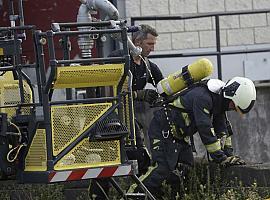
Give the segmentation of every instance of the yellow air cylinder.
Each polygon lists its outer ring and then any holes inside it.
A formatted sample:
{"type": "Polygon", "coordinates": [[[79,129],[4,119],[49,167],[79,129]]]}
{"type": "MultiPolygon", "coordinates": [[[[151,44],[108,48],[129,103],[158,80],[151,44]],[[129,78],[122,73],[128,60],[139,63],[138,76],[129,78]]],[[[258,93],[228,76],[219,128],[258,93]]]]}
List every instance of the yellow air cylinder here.
{"type": "MultiPolygon", "coordinates": [[[[183,67],[182,69],[172,74],[160,81],[157,85],[157,90],[159,94],[163,94],[170,95],[174,94],[182,90],[188,86],[188,82],[184,79],[183,74],[183,67]]],[[[210,60],[206,59],[207,58],[203,58],[197,60],[193,63],[187,66],[187,70],[189,74],[192,81],[193,82],[197,82],[206,77],[211,75],[213,72],[213,66],[210,60]]]]}

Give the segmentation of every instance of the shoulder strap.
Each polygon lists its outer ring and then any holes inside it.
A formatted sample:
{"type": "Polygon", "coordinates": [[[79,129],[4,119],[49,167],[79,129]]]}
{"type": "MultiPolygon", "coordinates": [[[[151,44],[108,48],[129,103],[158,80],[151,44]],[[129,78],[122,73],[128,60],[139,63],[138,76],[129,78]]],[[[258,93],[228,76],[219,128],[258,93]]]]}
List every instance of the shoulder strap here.
{"type": "Polygon", "coordinates": [[[145,56],[144,60],[147,67],[150,72],[151,72],[150,69],[150,63],[148,58],[146,57],[145,56]]]}
{"type": "MultiPolygon", "coordinates": [[[[176,99],[180,96],[184,95],[185,94],[195,87],[200,86],[206,87],[208,89],[207,85],[208,79],[204,80],[201,81],[197,82],[196,82],[187,87],[186,89],[182,90],[175,94],[170,96],[167,96],[167,97],[163,99],[164,100],[158,103],[162,105],[156,105],[158,106],[162,106],[166,105],[167,106],[176,99]]],[[[182,112],[184,112],[183,110],[182,112]]]]}
{"type": "Polygon", "coordinates": [[[151,77],[152,73],[151,75],[150,62],[149,61],[145,56],[144,61],[146,68],[146,80],[148,83],[149,77],[151,77]]]}
{"type": "Polygon", "coordinates": [[[141,55],[141,57],[145,64],[146,68],[146,78],[148,79],[146,79],[148,82],[149,78],[150,77],[153,83],[154,87],[158,86],[157,85],[157,83],[155,81],[151,71],[151,66],[149,61],[147,57],[144,57],[144,59],[141,55]]]}
{"type": "Polygon", "coordinates": [[[183,108],[176,107],[172,105],[168,104],[167,107],[173,110],[175,110],[185,113],[191,113],[189,111],[183,108]]]}

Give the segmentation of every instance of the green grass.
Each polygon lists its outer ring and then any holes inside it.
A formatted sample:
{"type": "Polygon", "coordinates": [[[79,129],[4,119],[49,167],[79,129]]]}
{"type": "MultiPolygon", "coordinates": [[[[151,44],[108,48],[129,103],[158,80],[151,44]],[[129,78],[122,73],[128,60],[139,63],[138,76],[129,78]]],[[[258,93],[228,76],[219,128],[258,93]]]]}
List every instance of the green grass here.
{"type": "MultiPolygon", "coordinates": [[[[250,200],[262,200],[270,197],[270,187],[259,187],[255,182],[248,187],[243,185],[242,182],[236,179],[228,181],[222,180],[222,170],[219,168],[215,168],[215,173],[211,172],[208,165],[200,164],[190,171],[187,179],[181,184],[177,186],[173,185],[174,186],[169,185],[165,182],[162,183],[163,200],[169,200],[173,199],[182,200],[250,200]],[[214,174],[214,177],[211,175],[214,174]]],[[[12,199],[21,200],[65,200],[65,192],[66,187],[62,184],[41,185],[39,184],[5,184],[5,182],[0,183],[0,200],[8,200],[12,199]]],[[[124,178],[115,178],[120,184],[123,189],[127,189],[130,184],[130,179],[124,178]]],[[[77,192],[76,199],[71,200],[83,200],[88,199],[87,188],[80,193],[77,192]]],[[[109,195],[112,200],[120,199],[118,193],[112,188],[109,195]]]]}
{"type": "Polygon", "coordinates": [[[3,181],[0,185],[0,199],[3,200],[8,200],[12,199],[21,200],[53,200],[51,199],[60,200],[64,200],[64,194],[63,185],[59,184],[44,185],[38,184],[19,184],[8,182],[3,181]]]}

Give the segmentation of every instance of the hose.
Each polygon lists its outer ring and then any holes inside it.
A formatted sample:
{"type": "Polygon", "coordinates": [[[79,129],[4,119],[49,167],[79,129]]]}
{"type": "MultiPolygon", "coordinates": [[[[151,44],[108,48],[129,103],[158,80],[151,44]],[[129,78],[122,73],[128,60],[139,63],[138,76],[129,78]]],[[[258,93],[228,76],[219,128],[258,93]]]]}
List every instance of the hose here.
{"type": "Polygon", "coordinates": [[[7,155],[7,161],[10,162],[14,162],[17,158],[20,151],[22,147],[27,146],[24,142],[23,144],[21,144],[10,150],[7,155]],[[10,158],[11,152],[12,154],[15,150],[16,152],[13,158],[10,158]]]}
{"type": "MultiPolygon", "coordinates": [[[[26,143],[23,143],[13,148],[8,152],[7,157],[7,161],[10,162],[14,162],[17,158],[18,155],[20,151],[23,146],[27,146],[26,143]],[[10,157],[13,152],[15,152],[16,150],[16,152],[13,158],[11,157],[10,157]]],[[[19,141],[20,144],[22,140],[22,135],[20,130],[18,126],[15,124],[11,122],[8,123],[17,129],[16,130],[18,131],[19,141]]]]}

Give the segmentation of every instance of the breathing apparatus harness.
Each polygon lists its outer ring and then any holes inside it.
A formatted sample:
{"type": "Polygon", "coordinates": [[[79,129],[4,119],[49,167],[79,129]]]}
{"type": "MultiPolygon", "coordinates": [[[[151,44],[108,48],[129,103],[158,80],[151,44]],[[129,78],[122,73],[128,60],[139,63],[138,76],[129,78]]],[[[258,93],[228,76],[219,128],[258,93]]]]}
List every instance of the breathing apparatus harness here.
{"type": "MultiPolygon", "coordinates": [[[[194,87],[198,85],[203,85],[202,81],[198,82],[194,82],[193,78],[188,70],[188,65],[186,65],[186,66],[182,68],[182,73],[179,75],[183,77],[183,78],[187,86],[184,90],[182,90],[175,94],[170,96],[160,96],[160,98],[156,101],[152,107],[163,107],[166,120],[166,122],[168,125],[168,130],[166,131],[163,130],[162,133],[163,138],[167,139],[171,135],[173,138],[178,139],[175,135],[181,135],[177,133],[179,132],[177,124],[175,123],[174,122],[171,112],[171,110],[177,110],[183,113],[191,113],[184,108],[180,108],[170,105],[171,101],[172,102],[180,96],[191,90],[194,87]],[[174,134],[172,133],[177,132],[174,134]]],[[[189,137],[191,138],[191,143],[194,151],[195,151],[194,140],[193,142],[193,137],[189,137]]]]}
{"type": "MultiPolygon", "coordinates": [[[[169,105],[169,104],[172,100],[170,99],[163,101],[163,98],[160,96],[162,102],[159,106],[157,102],[155,104],[150,107],[163,107],[167,124],[168,124],[169,130],[167,131],[162,131],[162,134],[163,138],[167,139],[174,130],[176,125],[175,123],[174,125],[171,114],[170,107],[174,107],[169,105]],[[164,102],[166,101],[166,103],[164,102]]],[[[157,85],[151,72],[150,68],[150,64],[148,59],[147,58],[143,58],[140,54],[140,58],[144,61],[146,67],[147,81],[150,75],[150,77],[154,86],[156,90],[157,92],[157,89],[156,89],[157,85]]],[[[183,70],[183,75],[187,80],[187,82],[191,85],[192,83],[192,79],[187,69],[188,69],[186,65],[183,70]]],[[[173,98],[176,99],[177,97],[173,98]]]]}

